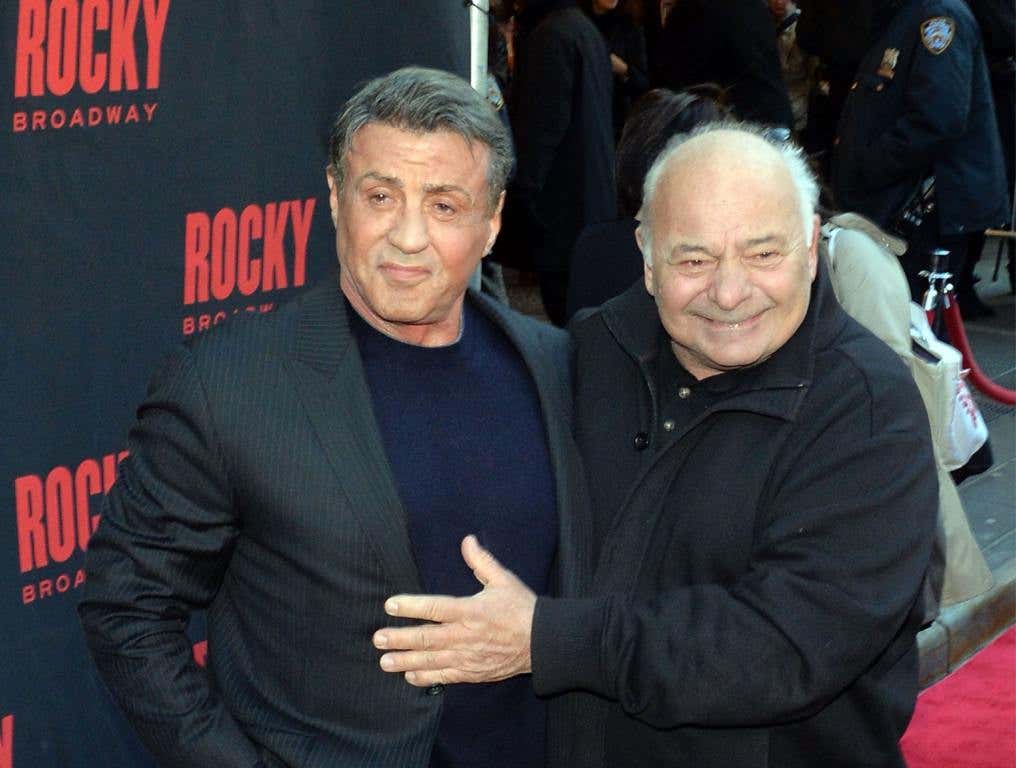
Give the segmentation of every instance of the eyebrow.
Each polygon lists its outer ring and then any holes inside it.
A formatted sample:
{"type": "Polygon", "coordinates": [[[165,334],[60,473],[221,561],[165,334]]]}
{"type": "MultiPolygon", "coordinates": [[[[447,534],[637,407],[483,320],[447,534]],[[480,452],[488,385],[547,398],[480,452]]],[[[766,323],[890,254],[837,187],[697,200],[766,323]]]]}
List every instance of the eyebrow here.
{"type": "Polygon", "coordinates": [[[458,185],[452,184],[425,184],[424,191],[428,194],[435,194],[458,193],[464,195],[471,204],[473,199],[471,194],[464,188],[458,185]]]}
{"type": "Polygon", "coordinates": [[[690,253],[703,253],[711,256],[711,254],[708,248],[702,245],[691,243],[681,243],[677,245],[676,250],[683,254],[690,253]]]}
{"type": "Polygon", "coordinates": [[[359,177],[358,182],[361,182],[368,179],[388,184],[401,189],[404,186],[402,181],[396,177],[388,176],[376,171],[367,171],[359,177]]]}
{"type": "Polygon", "coordinates": [[[778,235],[774,233],[772,233],[746,240],[744,244],[747,247],[753,247],[772,242],[778,242],[780,239],[778,235]]]}
{"type": "MultiPolygon", "coordinates": [[[[464,195],[471,204],[473,201],[473,197],[466,189],[458,185],[452,184],[424,184],[424,192],[427,194],[443,194],[455,192],[464,195]]],[[[399,189],[404,189],[404,184],[402,180],[396,177],[389,176],[376,171],[368,171],[361,175],[359,181],[361,182],[368,179],[381,182],[399,189]]]]}

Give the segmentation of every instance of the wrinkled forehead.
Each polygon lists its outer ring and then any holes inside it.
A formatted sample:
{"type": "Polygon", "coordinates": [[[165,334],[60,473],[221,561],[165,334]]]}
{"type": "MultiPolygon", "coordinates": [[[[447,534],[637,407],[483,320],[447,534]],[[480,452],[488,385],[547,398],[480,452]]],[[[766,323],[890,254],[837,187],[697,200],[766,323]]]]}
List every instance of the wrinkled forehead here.
{"type": "Polygon", "coordinates": [[[450,130],[414,131],[386,123],[374,122],[361,127],[353,134],[345,159],[345,167],[354,184],[364,177],[384,178],[405,183],[416,182],[427,185],[454,185],[466,187],[472,192],[485,194],[489,181],[489,148],[481,142],[473,141],[458,133],[450,130]]]}
{"type": "Polygon", "coordinates": [[[659,226],[675,219],[692,220],[700,224],[711,220],[724,221],[732,216],[766,218],[770,226],[778,222],[788,226],[797,226],[799,217],[796,191],[789,169],[779,153],[757,137],[737,135],[727,138],[708,134],[691,140],[677,149],[664,167],[650,213],[655,225],[659,226]]]}

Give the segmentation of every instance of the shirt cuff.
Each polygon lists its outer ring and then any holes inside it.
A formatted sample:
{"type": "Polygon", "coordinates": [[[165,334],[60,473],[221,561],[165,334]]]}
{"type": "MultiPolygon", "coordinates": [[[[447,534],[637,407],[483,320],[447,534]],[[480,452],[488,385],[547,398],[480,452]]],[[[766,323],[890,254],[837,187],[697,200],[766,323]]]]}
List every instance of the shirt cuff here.
{"type": "Polygon", "coordinates": [[[610,697],[611,691],[604,674],[601,656],[603,628],[609,604],[609,597],[583,599],[539,597],[537,601],[534,614],[531,638],[532,680],[535,692],[543,697],[573,690],[583,690],[610,697]]]}

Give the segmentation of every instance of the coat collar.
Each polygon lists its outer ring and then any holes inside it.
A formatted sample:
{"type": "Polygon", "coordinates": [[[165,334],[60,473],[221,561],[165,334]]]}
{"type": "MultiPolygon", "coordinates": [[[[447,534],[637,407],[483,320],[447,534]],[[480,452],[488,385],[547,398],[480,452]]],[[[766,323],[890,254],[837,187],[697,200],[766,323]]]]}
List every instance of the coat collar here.
{"type": "MultiPolygon", "coordinates": [[[[301,295],[294,303],[296,329],[291,367],[295,384],[318,439],[355,514],[396,589],[407,593],[423,591],[408,533],[408,519],[401,502],[373,413],[372,401],[338,281],[338,271],[334,271],[321,282],[301,295]]],[[[466,299],[507,335],[532,375],[541,406],[555,476],[559,518],[559,590],[565,594],[574,594],[585,575],[581,567],[585,556],[579,549],[587,523],[582,516],[586,513],[572,465],[570,428],[571,412],[567,381],[569,372],[552,344],[544,343],[545,335],[560,333],[554,328],[515,317],[510,309],[471,289],[466,299]]]]}
{"type": "MultiPolygon", "coordinates": [[[[339,287],[339,273],[333,270],[326,278],[303,294],[297,301],[297,326],[294,355],[299,362],[329,378],[333,377],[350,351],[356,352],[355,339],[349,325],[344,298],[339,287]]],[[[512,319],[513,310],[470,288],[465,299],[508,336],[538,380],[544,375],[555,373],[559,362],[538,341],[538,334],[521,332],[518,321],[512,319]]]]}
{"type": "MultiPolygon", "coordinates": [[[[846,316],[834,297],[825,267],[820,260],[816,278],[812,284],[809,307],[803,322],[787,343],[763,363],[742,371],[736,391],[740,393],[780,389],[802,389],[809,386],[813,377],[815,353],[828,346],[846,322],[846,316]]],[[[619,344],[645,371],[657,356],[660,325],[655,302],[645,289],[644,283],[640,280],[624,293],[602,306],[604,322],[619,344]]]]}

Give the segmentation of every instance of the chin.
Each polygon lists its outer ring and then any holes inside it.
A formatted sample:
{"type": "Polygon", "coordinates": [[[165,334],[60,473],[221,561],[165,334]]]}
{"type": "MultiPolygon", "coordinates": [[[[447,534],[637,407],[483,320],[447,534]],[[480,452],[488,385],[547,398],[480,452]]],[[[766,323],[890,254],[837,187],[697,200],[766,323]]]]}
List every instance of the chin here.
{"type": "Polygon", "coordinates": [[[714,365],[720,370],[734,370],[747,368],[756,365],[765,360],[768,355],[763,351],[748,351],[740,354],[715,356],[710,358],[714,365]]]}

